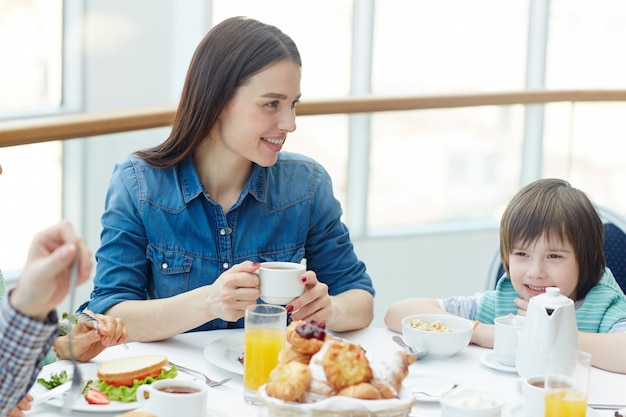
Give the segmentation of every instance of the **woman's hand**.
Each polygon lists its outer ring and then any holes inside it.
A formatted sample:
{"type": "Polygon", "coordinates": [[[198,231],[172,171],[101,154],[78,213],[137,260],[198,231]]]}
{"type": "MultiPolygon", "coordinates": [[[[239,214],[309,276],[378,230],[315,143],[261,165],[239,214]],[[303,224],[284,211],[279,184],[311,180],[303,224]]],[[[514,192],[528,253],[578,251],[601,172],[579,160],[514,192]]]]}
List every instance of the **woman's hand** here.
{"type": "Polygon", "coordinates": [[[9,411],[6,417],[21,417],[25,416],[24,411],[30,410],[31,408],[30,402],[34,400],[31,394],[26,394],[26,396],[20,400],[16,407],[9,411]]]}
{"type": "Polygon", "coordinates": [[[317,275],[312,271],[308,271],[301,277],[306,286],[303,294],[290,302],[286,307],[293,320],[308,320],[313,319],[325,322],[327,329],[339,332],[361,329],[370,325],[373,319],[373,296],[365,290],[359,289],[353,289],[333,296],[329,295],[327,284],[317,280],[317,275]]]}
{"type": "Polygon", "coordinates": [[[216,281],[211,285],[205,304],[210,309],[210,316],[222,319],[228,321],[236,321],[244,316],[246,307],[255,303],[259,297],[259,279],[255,272],[260,268],[260,264],[257,262],[246,261],[234,266],[220,275],[216,281]]]}
{"type": "Polygon", "coordinates": [[[69,354],[68,337],[72,336],[74,354],[77,360],[85,362],[91,360],[100,353],[107,347],[124,343],[128,337],[128,332],[122,319],[100,314],[95,314],[89,311],[85,311],[97,319],[97,330],[95,321],[79,322],[74,326],[70,335],[60,336],[55,340],[55,350],[61,359],[69,359],[69,354]]]}
{"type": "Polygon", "coordinates": [[[334,314],[332,299],[329,294],[327,285],[317,280],[316,272],[308,271],[300,278],[305,284],[305,289],[303,294],[292,301],[287,307],[287,311],[292,314],[292,320],[305,320],[314,319],[319,321],[323,321],[327,323],[333,318],[334,314]]]}

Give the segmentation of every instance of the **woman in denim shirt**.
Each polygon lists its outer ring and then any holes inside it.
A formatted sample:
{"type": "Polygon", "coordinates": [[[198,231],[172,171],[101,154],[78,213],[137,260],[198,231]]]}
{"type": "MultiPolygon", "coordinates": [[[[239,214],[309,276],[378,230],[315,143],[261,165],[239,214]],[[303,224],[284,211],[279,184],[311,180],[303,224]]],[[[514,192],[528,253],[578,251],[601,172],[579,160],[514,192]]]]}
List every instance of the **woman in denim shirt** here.
{"type": "Polygon", "coordinates": [[[96,252],[97,268],[91,300],[82,307],[124,318],[131,340],[146,341],[160,340],[186,331],[242,327],[245,308],[259,299],[258,278],[254,273],[263,261],[284,261],[299,262],[306,257],[309,269],[304,275],[305,293],[286,305],[294,320],[309,319],[324,320],[331,331],[347,331],[369,326],[373,317],[373,287],[364,265],[355,255],[348,231],[340,219],[343,211],[333,194],[331,180],[325,169],[309,157],[280,151],[289,132],[295,131],[295,109],[300,97],[301,63],[299,52],[292,40],[278,29],[252,19],[237,17],[226,20],[213,28],[201,42],[192,59],[170,136],[161,145],[139,152],[115,166],[106,199],[100,250],[96,252]]]}

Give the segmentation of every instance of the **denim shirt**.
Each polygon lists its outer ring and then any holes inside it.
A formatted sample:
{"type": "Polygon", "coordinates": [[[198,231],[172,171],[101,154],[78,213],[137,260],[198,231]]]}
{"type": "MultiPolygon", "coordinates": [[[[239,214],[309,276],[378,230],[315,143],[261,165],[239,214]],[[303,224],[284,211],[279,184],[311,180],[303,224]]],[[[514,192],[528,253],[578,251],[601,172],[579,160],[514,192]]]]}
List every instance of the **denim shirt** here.
{"type": "MultiPolygon", "coordinates": [[[[91,299],[81,307],[101,314],[122,301],[166,298],[212,283],[231,266],[246,261],[284,261],[299,262],[306,256],[308,269],[316,272],[318,280],[327,284],[330,295],[336,295],[351,289],[362,289],[374,295],[373,285],[363,262],[356,257],[347,227],[341,222],[342,209],[333,194],[330,176],[320,164],[302,155],[280,152],[277,163],[270,167],[254,165],[250,176],[236,204],[226,213],[207,193],[199,178],[191,155],[175,167],[159,169],[133,156],[115,165],[107,194],[102,222],[101,245],[96,254],[97,267],[91,299]]],[[[205,330],[243,326],[243,320],[232,322],[216,319],[192,330],[205,330]]]]}

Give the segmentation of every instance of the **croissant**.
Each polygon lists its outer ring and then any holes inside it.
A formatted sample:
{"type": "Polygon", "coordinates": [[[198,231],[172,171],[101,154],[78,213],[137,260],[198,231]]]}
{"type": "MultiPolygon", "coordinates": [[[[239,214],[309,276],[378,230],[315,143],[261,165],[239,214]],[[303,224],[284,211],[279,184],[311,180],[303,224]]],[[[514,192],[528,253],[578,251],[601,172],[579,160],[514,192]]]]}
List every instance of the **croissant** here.
{"type": "Polygon", "coordinates": [[[403,381],[409,373],[409,366],[417,360],[416,356],[400,349],[393,354],[389,361],[383,361],[376,364],[372,367],[372,377],[371,382],[380,392],[383,398],[389,399],[398,397],[403,381]]]}

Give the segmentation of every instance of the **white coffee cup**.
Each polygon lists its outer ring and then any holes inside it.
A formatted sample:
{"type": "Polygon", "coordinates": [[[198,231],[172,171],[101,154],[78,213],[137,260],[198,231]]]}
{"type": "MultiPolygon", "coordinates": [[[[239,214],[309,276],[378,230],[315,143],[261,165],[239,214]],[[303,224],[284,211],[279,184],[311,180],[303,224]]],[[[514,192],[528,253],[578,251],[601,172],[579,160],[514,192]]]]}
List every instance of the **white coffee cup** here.
{"type": "Polygon", "coordinates": [[[257,272],[259,277],[260,298],[268,304],[285,305],[298,296],[302,295],[305,286],[300,278],[306,271],[306,265],[292,262],[263,262],[257,272]]]}
{"type": "Polygon", "coordinates": [[[192,380],[165,379],[156,381],[151,384],[145,384],[138,387],[136,395],[137,400],[141,405],[149,408],[150,412],[160,417],[206,417],[207,411],[207,405],[208,389],[206,384],[199,381],[192,380]]]}
{"type": "Polygon", "coordinates": [[[518,395],[523,399],[523,407],[525,416],[528,417],[543,416],[545,407],[544,404],[545,390],[544,386],[545,382],[545,377],[542,375],[538,375],[525,378],[518,379],[516,384],[518,395]]]}
{"type": "Polygon", "coordinates": [[[493,349],[496,360],[502,364],[508,366],[515,366],[515,361],[518,342],[518,336],[522,326],[524,317],[511,314],[495,318],[494,322],[495,326],[494,335],[494,344],[493,349]]]}

